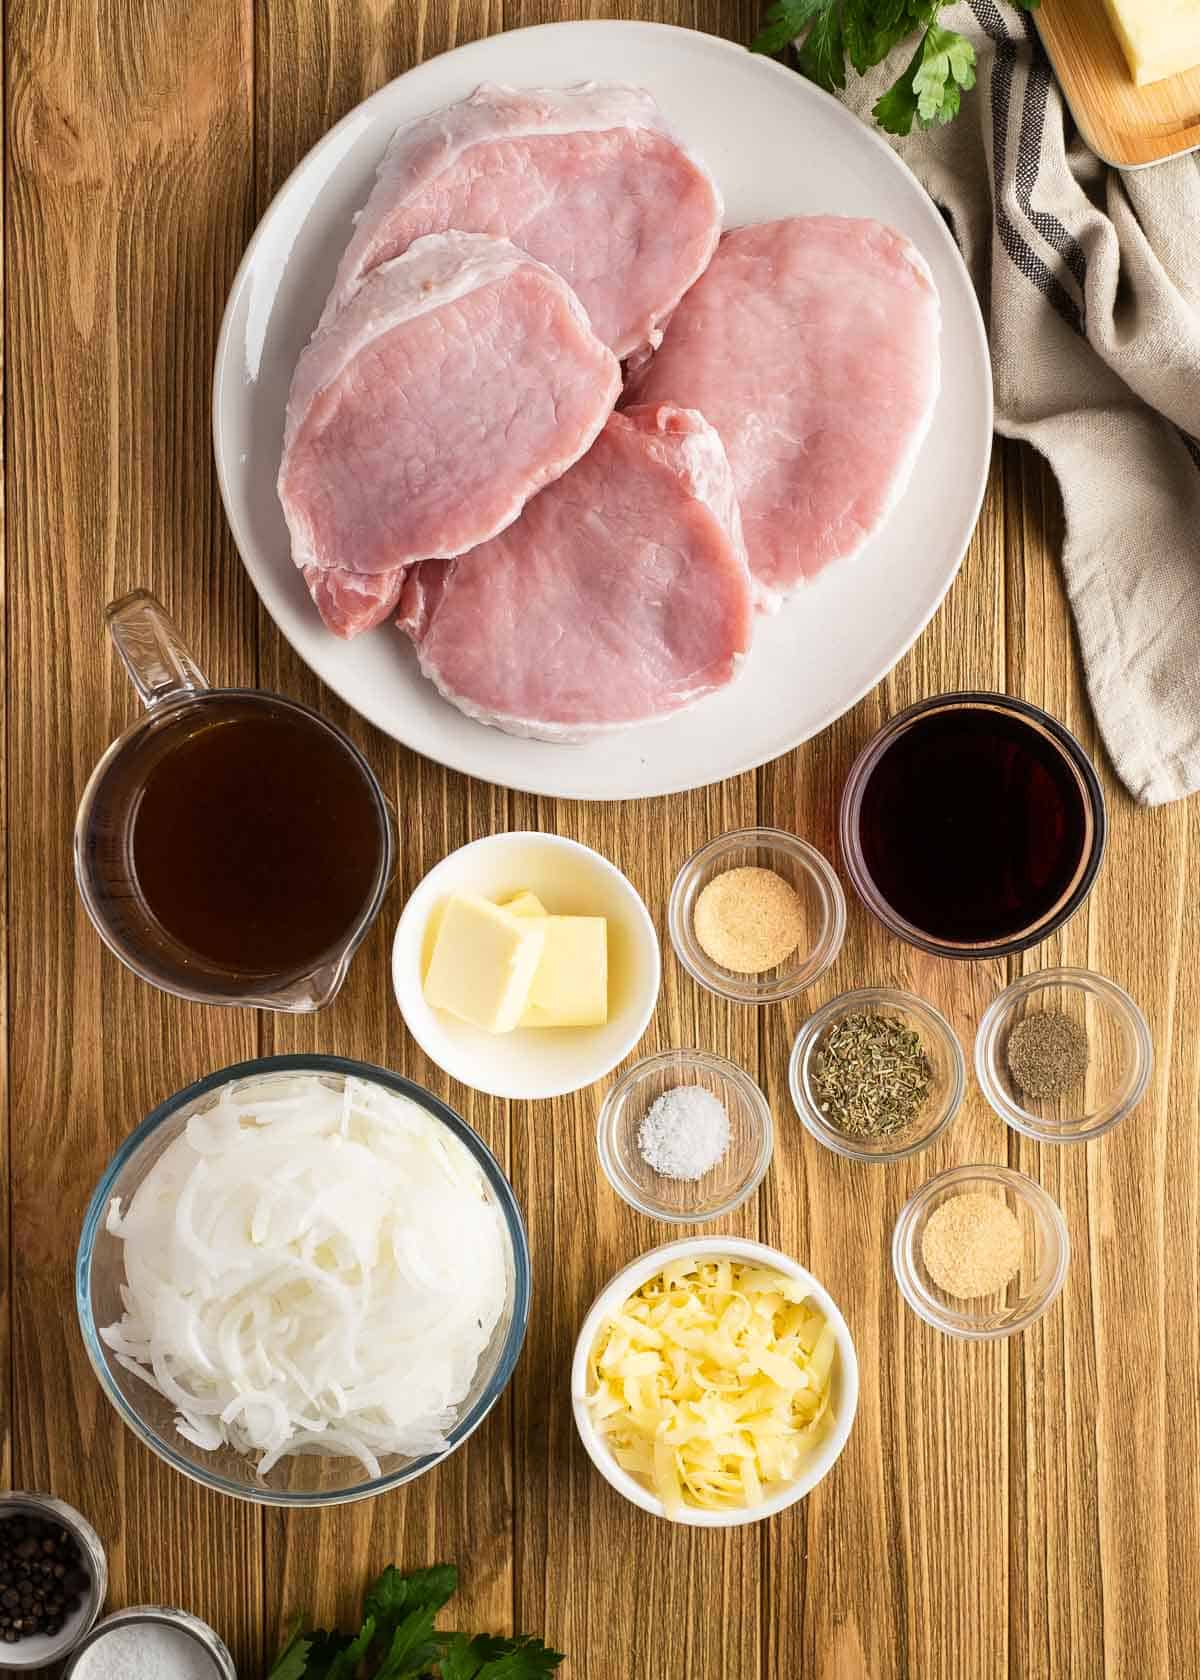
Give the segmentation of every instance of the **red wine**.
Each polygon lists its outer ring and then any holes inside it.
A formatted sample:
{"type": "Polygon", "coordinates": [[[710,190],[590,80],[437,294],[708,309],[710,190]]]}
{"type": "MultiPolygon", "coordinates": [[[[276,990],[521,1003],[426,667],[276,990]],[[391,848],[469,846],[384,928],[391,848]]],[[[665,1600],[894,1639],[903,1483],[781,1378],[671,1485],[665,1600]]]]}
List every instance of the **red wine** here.
{"type": "Polygon", "coordinates": [[[240,974],[291,977],[310,970],[342,944],[364,912],[377,885],[386,832],[374,789],[350,749],[317,721],[262,697],[211,701],[163,745],[140,790],[131,835],[133,873],[141,900],[173,943],[201,964],[240,974]]]}
{"type": "Polygon", "coordinates": [[[878,894],[898,917],[929,938],[946,944],[989,944],[1014,937],[1044,922],[1078,885],[1094,834],[1085,783],[1065,745],[1051,732],[1009,710],[964,702],[917,716],[885,748],[863,787],[858,821],[861,856],[878,894]]]}

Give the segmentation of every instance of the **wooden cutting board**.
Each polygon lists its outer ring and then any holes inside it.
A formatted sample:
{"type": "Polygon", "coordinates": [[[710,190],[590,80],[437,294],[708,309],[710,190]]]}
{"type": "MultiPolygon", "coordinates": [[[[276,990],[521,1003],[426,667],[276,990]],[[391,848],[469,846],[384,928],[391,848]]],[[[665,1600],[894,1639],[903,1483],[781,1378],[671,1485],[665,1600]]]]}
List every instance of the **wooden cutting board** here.
{"type": "Polygon", "coordinates": [[[1140,88],[1134,83],[1119,42],[1101,0],[1045,0],[1033,15],[1055,72],[1078,127],[1091,149],[1110,164],[1122,168],[1141,167],[1200,147],[1200,68],[1140,88]]]}

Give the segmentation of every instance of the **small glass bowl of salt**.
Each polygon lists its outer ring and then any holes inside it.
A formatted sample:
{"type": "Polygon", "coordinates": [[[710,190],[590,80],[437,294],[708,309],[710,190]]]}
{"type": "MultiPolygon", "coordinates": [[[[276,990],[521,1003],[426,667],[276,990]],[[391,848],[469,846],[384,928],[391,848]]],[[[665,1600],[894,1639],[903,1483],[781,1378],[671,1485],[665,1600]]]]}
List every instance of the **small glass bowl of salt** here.
{"type": "Polygon", "coordinates": [[[654,1218],[671,1223],[695,1223],[715,1219],[734,1210],[756,1190],[769,1167],[773,1146],[773,1123],[767,1099],[751,1077],[731,1061],[698,1049],[673,1049],[641,1059],[608,1091],[598,1116],[597,1141],[601,1163],[612,1186],[630,1205],[654,1218]]]}

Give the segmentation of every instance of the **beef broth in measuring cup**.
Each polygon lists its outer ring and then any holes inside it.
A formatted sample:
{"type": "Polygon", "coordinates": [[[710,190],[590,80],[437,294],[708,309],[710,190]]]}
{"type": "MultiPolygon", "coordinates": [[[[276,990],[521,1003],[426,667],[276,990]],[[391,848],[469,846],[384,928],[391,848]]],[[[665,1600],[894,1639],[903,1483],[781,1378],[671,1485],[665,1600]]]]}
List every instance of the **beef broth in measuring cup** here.
{"type": "Polygon", "coordinates": [[[76,870],[84,904],[106,943],[133,971],[163,989],[191,999],[295,1011],[319,1009],[337,993],[351,957],[378,912],[391,870],[394,837],[387,802],[370,768],[346,736],[309,709],[271,693],[208,688],[158,602],[140,591],[108,610],[113,640],[149,710],[110,750],[89,780],[76,824],[76,870]]]}

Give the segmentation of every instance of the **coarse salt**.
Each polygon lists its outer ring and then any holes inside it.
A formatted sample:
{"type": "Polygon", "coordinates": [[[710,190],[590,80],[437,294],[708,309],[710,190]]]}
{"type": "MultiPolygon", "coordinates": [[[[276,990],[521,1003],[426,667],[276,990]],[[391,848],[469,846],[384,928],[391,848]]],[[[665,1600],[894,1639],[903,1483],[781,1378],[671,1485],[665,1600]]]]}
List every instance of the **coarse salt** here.
{"type": "Polygon", "coordinates": [[[164,1622],[142,1621],[116,1626],[96,1639],[81,1655],[73,1672],[73,1680],[221,1680],[222,1672],[215,1660],[190,1633],[164,1622]]]}
{"type": "Polygon", "coordinates": [[[722,1161],[729,1147],[730,1127],[728,1115],[723,1105],[712,1093],[699,1086],[679,1086],[664,1093],[650,1107],[639,1129],[638,1146],[643,1159],[657,1174],[675,1179],[698,1180],[722,1161]]]}

